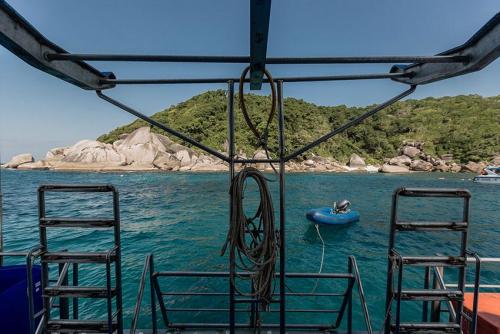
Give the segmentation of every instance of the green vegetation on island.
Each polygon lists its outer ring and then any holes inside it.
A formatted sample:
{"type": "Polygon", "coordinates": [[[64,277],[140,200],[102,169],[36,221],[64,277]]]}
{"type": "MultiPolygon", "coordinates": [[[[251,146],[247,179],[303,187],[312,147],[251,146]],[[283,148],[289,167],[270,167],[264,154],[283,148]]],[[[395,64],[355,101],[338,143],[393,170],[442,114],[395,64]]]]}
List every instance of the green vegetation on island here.
{"type": "MultiPolygon", "coordinates": [[[[500,152],[500,96],[486,97],[475,95],[429,98],[418,100],[410,99],[397,103],[357,126],[333,138],[311,151],[325,157],[332,157],[341,162],[346,162],[352,153],[356,153],[370,162],[381,162],[384,158],[396,156],[403,141],[410,140],[425,142],[425,152],[433,155],[452,154],[456,162],[479,161],[487,161],[500,152]]],[[[213,147],[222,151],[227,134],[226,97],[223,89],[204,93],[155,114],[152,118],[186,134],[206,145],[213,147]]],[[[319,106],[296,98],[286,98],[284,102],[287,146],[288,153],[308,143],[373,107],[319,106]]],[[[235,103],[236,119],[236,149],[250,155],[256,150],[254,138],[245,123],[236,99],[235,103]]],[[[270,104],[270,97],[250,94],[245,97],[246,104],[253,121],[262,129],[265,125],[270,104]]],[[[147,124],[140,119],[99,137],[98,140],[108,143],[115,142],[123,133],[129,133],[147,124]]],[[[277,119],[270,126],[269,147],[277,148],[277,119]]],[[[164,134],[161,130],[153,129],[153,131],[164,134]]]]}

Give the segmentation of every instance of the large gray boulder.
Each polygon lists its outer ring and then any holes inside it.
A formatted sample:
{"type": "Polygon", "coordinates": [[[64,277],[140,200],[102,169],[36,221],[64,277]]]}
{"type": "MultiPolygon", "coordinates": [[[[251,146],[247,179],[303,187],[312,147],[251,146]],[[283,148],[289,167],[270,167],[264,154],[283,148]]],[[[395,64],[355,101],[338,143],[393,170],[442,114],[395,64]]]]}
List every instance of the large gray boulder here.
{"type": "Polygon", "coordinates": [[[174,171],[178,170],[181,166],[181,161],[179,161],[176,157],[169,153],[165,152],[160,152],[156,158],[154,159],[153,164],[155,167],[161,169],[161,170],[174,171]]]}
{"type": "Polygon", "coordinates": [[[305,167],[309,167],[313,168],[316,167],[316,162],[314,160],[310,159],[303,161],[303,165],[307,166],[305,167]]]}
{"type": "Polygon", "coordinates": [[[189,166],[191,165],[196,161],[197,157],[189,151],[187,149],[183,149],[176,152],[174,155],[180,162],[182,168],[183,167],[189,166]]]}
{"type": "Polygon", "coordinates": [[[383,164],[379,171],[383,173],[405,173],[410,172],[409,168],[405,166],[396,166],[387,164],[383,164]]]}
{"type": "Polygon", "coordinates": [[[420,155],[421,151],[421,150],[413,146],[411,146],[407,145],[402,148],[401,151],[402,154],[407,156],[411,158],[414,158],[420,155]]]}
{"type": "Polygon", "coordinates": [[[422,160],[413,160],[410,165],[410,169],[416,171],[432,171],[433,169],[433,164],[429,162],[422,160]]]}
{"type": "Polygon", "coordinates": [[[141,127],[130,134],[126,137],[114,143],[114,147],[119,154],[123,156],[126,164],[144,167],[153,167],[153,163],[159,152],[166,152],[166,148],[162,141],[157,135],[152,133],[149,127],[141,127]]]}
{"type": "Polygon", "coordinates": [[[65,152],[65,156],[61,160],[61,162],[68,163],[86,164],[105,163],[111,165],[119,165],[123,164],[123,157],[117,152],[115,150],[112,145],[93,140],[83,140],[70,147],[65,152]]]}
{"type": "Polygon", "coordinates": [[[17,169],[22,170],[47,170],[51,168],[52,166],[47,161],[43,160],[39,160],[39,161],[28,163],[24,163],[26,164],[19,165],[17,169]]]}
{"type": "MultiPolygon", "coordinates": [[[[267,159],[267,156],[265,150],[258,150],[254,152],[253,159],[264,160],[262,159],[267,159]]],[[[267,168],[268,164],[266,163],[257,163],[256,165],[255,163],[255,168],[259,169],[260,170],[264,170],[267,168]]]]}
{"type": "Polygon", "coordinates": [[[34,162],[34,159],[32,154],[28,153],[23,153],[25,154],[20,154],[15,156],[11,158],[12,159],[3,166],[6,168],[18,168],[20,165],[34,162]]]}
{"type": "Polygon", "coordinates": [[[223,171],[228,170],[228,165],[224,164],[222,160],[217,159],[207,155],[200,155],[193,165],[191,166],[190,170],[193,171],[223,171]]]}
{"type": "Polygon", "coordinates": [[[169,138],[160,134],[152,133],[150,127],[142,127],[137,129],[127,136],[120,139],[113,143],[113,145],[117,152],[123,156],[127,165],[149,168],[161,168],[156,165],[162,165],[161,169],[172,170],[169,168],[175,169],[176,164],[180,162],[182,168],[192,165],[196,159],[196,155],[194,151],[184,146],[174,142],[169,138]],[[163,153],[171,154],[168,159],[163,153]],[[174,161],[168,161],[172,156],[174,161]]]}
{"type": "Polygon", "coordinates": [[[68,147],[56,147],[58,148],[54,148],[48,151],[45,157],[45,160],[62,160],[66,155],[66,153],[68,149],[68,147]]]}
{"type": "Polygon", "coordinates": [[[390,165],[399,166],[408,166],[410,165],[412,161],[411,158],[405,155],[401,155],[390,159],[389,162],[390,165]]]}
{"type": "Polygon", "coordinates": [[[484,163],[478,163],[470,161],[468,163],[462,166],[462,171],[465,172],[480,173],[486,166],[486,164],[484,163]]]}
{"type": "Polygon", "coordinates": [[[462,168],[459,164],[455,163],[452,163],[450,166],[450,171],[456,173],[460,172],[462,169],[462,168]]]}
{"type": "Polygon", "coordinates": [[[444,163],[440,163],[440,164],[434,166],[434,170],[436,171],[443,172],[449,172],[451,168],[450,166],[444,163]]]}
{"type": "Polygon", "coordinates": [[[366,167],[366,164],[364,160],[358,155],[353,153],[350,158],[348,165],[352,168],[362,168],[366,167]]]}

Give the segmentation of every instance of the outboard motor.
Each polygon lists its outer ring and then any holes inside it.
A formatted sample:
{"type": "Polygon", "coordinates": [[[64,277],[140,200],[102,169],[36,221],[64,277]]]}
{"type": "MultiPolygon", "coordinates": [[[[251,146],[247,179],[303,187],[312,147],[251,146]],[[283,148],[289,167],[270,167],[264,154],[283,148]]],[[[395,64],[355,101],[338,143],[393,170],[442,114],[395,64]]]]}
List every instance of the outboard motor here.
{"type": "Polygon", "coordinates": [[[339,213],[346,213],[350,211],[350,208],[351,204],[348,200],[344,199],[337,203],[336,208],[336,212],[339,213]]]}

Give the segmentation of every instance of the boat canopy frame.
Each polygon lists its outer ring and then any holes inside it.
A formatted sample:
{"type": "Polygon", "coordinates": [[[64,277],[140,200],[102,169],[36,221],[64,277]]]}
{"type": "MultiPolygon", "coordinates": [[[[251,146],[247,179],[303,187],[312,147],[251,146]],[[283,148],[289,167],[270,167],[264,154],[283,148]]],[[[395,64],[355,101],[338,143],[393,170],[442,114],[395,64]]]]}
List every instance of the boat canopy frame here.
{"type": "MultiPolygon", "coordinates": [[[[134,54],[74,54],[68,52],[45,37],[17,12],[4,0],[0,0],[0,44],[30,65],[40,70],[84,89],[95,91],[100,98],[160,129],[224,161],[229,164],[229,183],[235,174],[235,165],[251,163],[279,163],[279,287],[279,328],[281,334],[286,333],[285,279],[286,275],[285,194],[285,162],[295,158],[309,150],[356,125],[414,92],[417,86],[480,70],[500,56],[500,13],[498,13],[466,43],[450,50],[432,56],[362,56],[322,57],[267,57],[267,51],[269,24],[271,17],[271,0],[250,0],[250,56],[213,56],[134,54]],[[266,65],[329,64],[394,64],[389,73],[375,73],[344,75],[312,76],[300,76],[276,78],[277,92],[279,153],[277,158],[261,159],[242,159],[235,156],[234,97],[234,86],[238,79],[226,78],[205,78],[121,79],[111,72],[102,72],[87,63],[93,61],[136,62],[215,63],[240,63],[250,67],[250,89],[261,89],[262,82],[266,81],[263,76],[266,65]],[[286,153],[283,84],[289,82],[335,81],[356,80],[379,80],[388,79],[410,86],[406,90],[308,144],[288,154],[286,153]],[[120,85],[149,84],[201,84],[203,83],[227,83],[228,156],[222,153],[130,107],[102,92],[120,85]]],[[[231,334],[235,334],[235,287],[230,283],[229,328],[231,334]]],[[[229,259],[229,277],[235,277],[235,256],[230,252],[229,259]]],[[[231,208],[233,199],[229,198],[231,208]]]]}

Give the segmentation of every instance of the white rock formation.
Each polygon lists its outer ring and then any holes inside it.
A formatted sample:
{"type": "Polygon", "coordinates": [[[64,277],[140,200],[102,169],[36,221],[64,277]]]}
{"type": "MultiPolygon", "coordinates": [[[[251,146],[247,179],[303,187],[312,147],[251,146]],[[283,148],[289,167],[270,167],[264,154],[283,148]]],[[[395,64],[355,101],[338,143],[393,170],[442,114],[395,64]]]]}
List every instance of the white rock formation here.
{"type": "Polygon", "coordinates": [[[122,165],[124,161],[122,156],[117,152],[114,149],[112,145],[93,140],[82,140],[67,149],[64,156],[61,161],[67,163],[89,164],[100,163],[104,163],[112,165],[122,165]]]}
{"type": "Polygon", "coordinates": [[[166,149],[162,142],[158,139],[156,135],[152,134],[149,127],[143,127],[136,130],[126,137],[118,141],[113,145],[116,150],[124,159],[125,164],[150,168],[154,168],[153,163],[159,152],[166,152],[166,149]]]}
{"type": "Polygon", "coordinates": [[[173,171],[178,171],[181,166],[181,161],[179,161],[176,157],[169,153],[165,152],[159,152],[153,162],[154,167],[158,168],[162,170],[173,171]]]}
{"type": "Polygon", "coordinates": [[[46,155],[45,160],[62,160],[66,155],[66,153],[68,149],[68,147],[57,147],[59,148],[54,148],[48,151],[46,155]]]}
{"type": "Polygon", "coordinates": [[[404,166],[396,166],[387,164],[383,164],[379,171],[383,173],[406,173],[410,171],[408,167],[404,166]]]}
{"type": "Polygon", "coordinates": [[[39,160],[39,161],[27,163],[22,164],[17,167],[17,169],[22,170],[47,170],[51,168],[51,166],[47,161],[43,160],[39,160]]]}
{"type": "MultiPolygon", "coordinates": [[[[263,150],[259,150],[254,153],[253,159],[267,159],[267,156],[265,151],[263,150]]],[[[263,170],[267,168],[268,164],[264,163],[258,163],[253,166],[258,169],[263,170]]]]}
{"type": "Polygon", "coordinates": [[[358,155],[353,153],[350,158],[348,166],[352,168],[365,168],[366,166],[364,159],[363,159],[358,155]]]}
{"type": "Polygon", "coordinates": [[[192,165],[196,160],[196,157],[190,153],[187,149],[177,151],[174,155],[176,159],[177,158],[180,162],[181,167],[184,167],[192,165]]]}
{"type": "Polygon", "coordinates": [[[11,158],[12,159],[3,166],[6,168],[19,168],[17,167],[23,164],[35,162],[32,154],[28,153],[23,153],[25,154],[20,154],[15,156],[11,158]]]}

